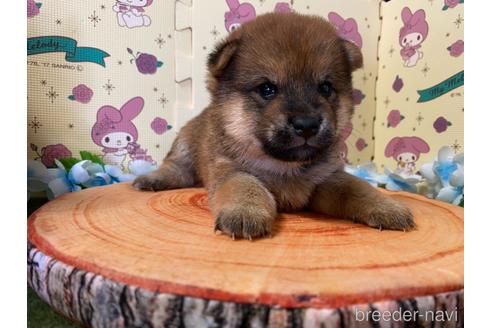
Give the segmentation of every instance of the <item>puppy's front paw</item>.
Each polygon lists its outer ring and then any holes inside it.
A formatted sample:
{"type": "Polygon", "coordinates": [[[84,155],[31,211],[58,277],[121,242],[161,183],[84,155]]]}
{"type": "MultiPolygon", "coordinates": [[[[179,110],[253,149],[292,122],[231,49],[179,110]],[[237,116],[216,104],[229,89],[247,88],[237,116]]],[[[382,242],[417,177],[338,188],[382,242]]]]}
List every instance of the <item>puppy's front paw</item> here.
{"type": "Polygon", "coordinates": [[[380,229],[399,230],[404,230],[402,231],[410,230],[416,227],[416,225],[414,221],[412,212],[405,206],[393,200],[389,200],[382,204],[374,204],[374,208],[369,213],[368,217],[362,222],[372,227],[380,229]]]}
{"type": "Polygon", "coordinates": [[[215,222],[215,231],[221,231],[231,236],[232,239],[239,237],[252,240],[253,239],[267,236],[271,236],[272,230],[272,226],[274,219],[268,211],[260,208],[244,207],[235,206],[233,207],[220,210],[215,222]]]}
{"type": "Polygon", "coordinates": [[[165,180],[155,175],[151,174],[147,176],[140,176],[135,179],[132,183],[133,187],[139,190],[156,191],[169,189],[168,185],[165,180]]]}

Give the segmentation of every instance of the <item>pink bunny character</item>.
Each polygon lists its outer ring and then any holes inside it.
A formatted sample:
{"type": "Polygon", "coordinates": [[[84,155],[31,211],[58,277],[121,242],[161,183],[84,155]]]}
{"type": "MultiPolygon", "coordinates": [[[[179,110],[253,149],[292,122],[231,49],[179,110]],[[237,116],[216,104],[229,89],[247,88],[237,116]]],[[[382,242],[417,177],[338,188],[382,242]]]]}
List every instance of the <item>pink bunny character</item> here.
{"type": "Polygon", "coordinates": [[[426,17],[425,11],[421,9],[412,14],[411,10],[407,7],[404,7],[401,13],[402,20],[404,24],[399,33],[399,41],[402,48],[400,54],[404,62],[404,67],[412,67],[416,65],[419,59],[423,58],[423,53],[417,49],[421,48],[421,44],[426,38],[428,34],[429,28],[428,24],[425,19],[426,17]]]}
{"type": "Polygon", "coordinates": [[[347,156],[348,154],[348,147],[346,142],[350,135],[351,135],[353,129],[353,125],[350,121],[342,130],[341,128],[340,137],[341,139],[339,148],[340,150],[340,156],[344,161],[345,163],[349,163],[347,156]]]}
{"type": "Polygon", "coordinates": [[[107,164],[118,165],[123,168],[123,163],[128,153],[128,144],[135,142],[138,138],[138,132],[136,126],[131,122],[135,117],[139,115],[143,108],[144,104],[144,99],[140,97],[136,97],[131,99],[122,106],[120,110],[108,105],[101,107],[97,113],[96,123],[93,125],[91,133],[92,139],[95,143],[103,148],[103,161],[107,164]]]}
{"type": "Polygon", "coordinates": [[[360,48],[362,48],[363,43],[362,38],[358,30],[358,26],[356,21],[352,18],[344,19],[338,14],[334,12],[330,12],[328,15],[328,19],[331,24],[335,27],[338,34],[341,37],[352,42],[360,48]]]}
{"type": "Polygon", "coordinates": [[[287,13],[292,12],[292,10],[289,4],[290,3],[284,2],[279,2],[275,4],[274,12],[282,12],[287,13]]]}
{"type": "Polygon", "coordinates": [[[252,20],[256,18],[256,12],[254,7],[250,2],[239,3],[239,0],[225,0],[230,10],[225,13],[225,27],[228,32],[231,32],[246,22],[252,20]]]}
{"type": "Polygon", "coordinates": [[[429,145],[422,139],[418,137],[415,136],[411,137],[396,137],[390,140],[385,149],[385,157],[393,157],[397,162],[397,172],[408,176],[413,175],[415,168],[415,163],[419,158],[421,153],[428,153],[430,149],[429,145]]]}
{"type": "Polygon", "coordinates": [[[154,0],[117,0],[115,6],[114,4],[113,9],[117,14],[118,24],[123,27],[125,26],[129,28],[144,26],[148,26],[151,24],[151,20],[149,16],[145,15],[143,7],[150,6],[154,0]]]}

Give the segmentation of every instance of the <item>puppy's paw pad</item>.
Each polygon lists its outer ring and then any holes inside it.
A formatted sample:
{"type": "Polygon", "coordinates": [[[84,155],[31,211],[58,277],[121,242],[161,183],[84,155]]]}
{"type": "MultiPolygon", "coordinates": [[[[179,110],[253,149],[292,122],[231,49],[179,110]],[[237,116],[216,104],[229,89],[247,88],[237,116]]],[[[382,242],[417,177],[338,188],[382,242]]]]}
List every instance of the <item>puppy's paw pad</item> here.
{"type": "Polygon", "coordinates": [[[132,182],[132,186],[137,189],[139,190],[154,191],[164,190],[168,189],[166,183],[162,180],[152,176],[139,176],[132,182]]]}
{"type": "Polygon", "coordinates": [[[407,231],[416,228],[416,225],[414,221],[412,212],[406,207],[398,203],[394,202],[378,208],[372,211],[367,221],[367,224],[372,227],[380,229],[397,230],[407,231]]]}
{"type": "Polygon", "coordinates": [[[232,239],[241,238],[252,240],[256,238],[271,236],[273,219],[268,213],[269,212],[261,210],[255,211],[250,211],[239,208],[237,209],[232,209],[228,210],[224,209],[219,212],[215,222],[215,230],[220,231],[232,237],[232,239]]]}

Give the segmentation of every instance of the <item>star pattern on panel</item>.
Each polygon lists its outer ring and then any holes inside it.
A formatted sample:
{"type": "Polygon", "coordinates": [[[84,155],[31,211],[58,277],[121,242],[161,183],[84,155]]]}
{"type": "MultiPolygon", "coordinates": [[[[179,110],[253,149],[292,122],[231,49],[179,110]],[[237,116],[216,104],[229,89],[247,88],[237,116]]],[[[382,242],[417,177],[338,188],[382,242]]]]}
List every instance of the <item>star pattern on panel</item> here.
{"type": "Polygon", "coordinates": [[[451,148],[454,152],[456,155],[459,152],[462,147],[459,142],[455,139],[454,143],[450,146],[451,148]]]}
{"type": "Polygon", "coordinates": [[[97,25],[101,20],[101,18],[97,15],[95,9],[92,14],[88,17],[89,22],[92,23],[95,28],[97,25]]]}
{"type": "Polygon", "coordinates": [[[54,103],[54,100],[60,95],[55,91],[53,86],[51,86],[49,91],[46,94],[46,96],[50,99],[51,103],[54,103]]]}
{"type": "Polygon", "coordinates": [[[110,79],[109,80],[108,78],[107,83],[102,86],[104,90],[108,93],[109,96],[111,93],[115,88],[115,87],[112,83],[110,79]]]}
{"type": "Polygon", "coordinates": [[[154,40],[161,50],[162,47],[166,42],[164,38],[163,38],[161,34],[159,34],[158,37],[154,38],[156,39],[154,40]]]}
{"type": "Polygon", "coordinates": [[[455,21],[454,22],[454,23],[458,29],[460,28],[464,21],[464,18],[460,15],[462,14],[458,14],[458,15],[455,21]]]}
{"type": "Polygon", "coordinates": [[[158,102],[161,104],[162,108],[165,108],[165,106],[169,101],[163,92],[162,95],[158,98],[158,102]]]}
{"type": "Polygon", "coordinates": [[[421,71],[424,75],[425,76],[427,76],[427,74],[430,70],[430,68],[426,62],[424,65],[424,66],[421,71]]]}
{"type": "Polygon", "coordinates": [[[210,32],[214,38],[215,41],[217,38],[220,34],[220,33],[217,29],[215,25],[214,25],[213,29],[210,32]]]}
{"type": "Polygon", "coordinates": [[[37,133],[38,129],[43,126],[39,120],[38,120],[36,116],[34,116],[34,117],[29,123],[29,127],[34,130],[34,133],[37,133]]]}

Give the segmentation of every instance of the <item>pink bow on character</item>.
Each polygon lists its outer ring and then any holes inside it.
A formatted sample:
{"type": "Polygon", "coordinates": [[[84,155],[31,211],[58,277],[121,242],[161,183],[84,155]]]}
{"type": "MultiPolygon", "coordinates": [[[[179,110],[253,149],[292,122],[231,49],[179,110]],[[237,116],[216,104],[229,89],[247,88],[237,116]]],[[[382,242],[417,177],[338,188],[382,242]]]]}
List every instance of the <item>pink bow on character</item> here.
{"type": "Polygon", "coordinates": [[[358,31],[358,27],[357,23],[353,18],[343,19],[341,16],[334,12],[330,12],[328,15],[328,19],[335,27],[339,36],[354,43],[360,48],[362,48],[363,43],[361,35],[358,31]]]}
{"type": "Polygon", "coordinates": [[[245,2],[240,4],[238,0],[226,0],[226,2],[230,10],[230,11],[225,13],[225,24],[226,30],[230,32],[233,29],[248,21],[253,20],[256,16],[256,12],[254,7],[251,3],[245,2]]]}

